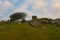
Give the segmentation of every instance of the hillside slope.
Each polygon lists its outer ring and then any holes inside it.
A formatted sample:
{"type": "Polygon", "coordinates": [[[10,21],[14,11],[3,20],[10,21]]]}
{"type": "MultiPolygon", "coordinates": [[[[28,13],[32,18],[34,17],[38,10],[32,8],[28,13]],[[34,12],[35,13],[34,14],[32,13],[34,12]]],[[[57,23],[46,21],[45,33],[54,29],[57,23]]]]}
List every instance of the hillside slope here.
{"type": "Polygon", "coordinates": [[[47,24],[41,24],[46,28],[43,29],[39,27],[33,27],[27,24],[14,23],[7,24],[5,23],[0,23],[0,27],[3,27],[1,28],[3,29],[0,28],[0,40],[60,40],[60,33],[56,31],[57,29],[56,30],[55,26],[47,24]]]}

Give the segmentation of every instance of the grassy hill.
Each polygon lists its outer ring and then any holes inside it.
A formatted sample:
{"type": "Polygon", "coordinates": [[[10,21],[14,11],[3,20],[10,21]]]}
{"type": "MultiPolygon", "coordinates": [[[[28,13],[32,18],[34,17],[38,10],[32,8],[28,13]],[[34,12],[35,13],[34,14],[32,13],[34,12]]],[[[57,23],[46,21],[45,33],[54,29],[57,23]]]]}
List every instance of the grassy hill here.
{"type": "Polygon", "coordinates": [[[43,24],[41,25],[46,28],[43,29],[39,27],[33,27],[25,23],[26,24],[16,23],[12,23],[8,24],[4,23],[0,23],[0,27],[3,27],[1,28],[3,29],[0,28],[0,40],[60,40],[60,32],[58,32],[55,26],[48,24],[43,24]]]}

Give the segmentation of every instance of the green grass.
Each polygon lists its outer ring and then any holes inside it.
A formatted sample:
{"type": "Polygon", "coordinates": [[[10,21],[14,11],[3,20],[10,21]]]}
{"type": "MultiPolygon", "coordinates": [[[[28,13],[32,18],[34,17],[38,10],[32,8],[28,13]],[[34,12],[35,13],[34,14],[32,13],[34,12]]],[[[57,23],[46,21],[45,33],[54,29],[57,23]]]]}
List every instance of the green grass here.
{"type": "Polygon", "coordinates": [[[39,27],[33,27],[27,24],[23,24],[13,23],[8,24],[4,23],[0,23],[0,27],[1,26],[5,28],[2,30],[0,30],[0,40],[60,40],[60,33],[55,30],[57,30],[55,26],[48,24],[42,24],[45,28],[46,29],[42,29],[39,27]]]}

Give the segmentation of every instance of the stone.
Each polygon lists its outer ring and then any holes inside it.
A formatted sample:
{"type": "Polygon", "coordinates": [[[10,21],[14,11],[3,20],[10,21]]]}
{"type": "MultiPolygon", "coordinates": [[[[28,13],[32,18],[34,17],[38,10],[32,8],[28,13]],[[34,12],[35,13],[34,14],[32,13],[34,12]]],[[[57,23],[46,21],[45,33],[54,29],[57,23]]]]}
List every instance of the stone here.
{"type": "Polygon", "coordinates": [[[31,26],[38,27],[40,23],[36,21],[32,21],[28,24],[31,26]]]}

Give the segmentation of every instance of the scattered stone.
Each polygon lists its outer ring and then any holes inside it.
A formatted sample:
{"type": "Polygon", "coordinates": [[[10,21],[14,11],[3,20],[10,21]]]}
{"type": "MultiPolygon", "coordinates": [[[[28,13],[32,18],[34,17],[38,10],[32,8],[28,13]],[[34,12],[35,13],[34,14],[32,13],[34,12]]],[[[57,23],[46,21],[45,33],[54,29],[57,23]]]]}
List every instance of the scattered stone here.
{"type": "Polygon", "coordinates": [[[60,23],[58,23],[54,24],[58,27],[60,27],[60,23]]]}
{"type": "Polygon", "coordinates": [[[48,20],[42,20],[39,22],[46,24],[50,23],[49,22],[48,20]]]}
{"type": "Polygon", "coordinates": [[[29,25],[33,27],[41,27],[40,22],[35,21],[31,21],[30,23],[29,21],[29,25]]]}
{"type": "Polygon", "coordinates": [[[32,26],[37,26],[38,22],[34,21],[30,21],[32,22],[28,23],[32,26]]]}

